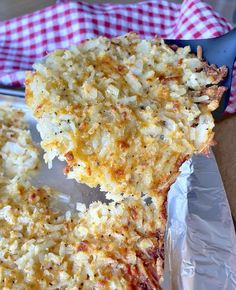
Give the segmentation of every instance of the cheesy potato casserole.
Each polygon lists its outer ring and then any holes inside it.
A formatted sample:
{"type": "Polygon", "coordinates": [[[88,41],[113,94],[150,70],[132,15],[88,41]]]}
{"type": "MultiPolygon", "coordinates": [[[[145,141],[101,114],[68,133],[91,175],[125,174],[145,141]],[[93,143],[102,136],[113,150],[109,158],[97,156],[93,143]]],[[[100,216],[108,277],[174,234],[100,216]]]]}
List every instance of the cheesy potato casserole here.
{"type": "Polygon", "coordinates": [[[180,48],[167,46],[164,41],[159,39],[143,40],[136,34],[131,33],[124,36],[109,39],[101,37],[87,41],[68,50],[57,50],[51,53],[41,62],[34,64],[35,71],[27,73],[26,86],[26,101],[38,122],[38,129],[42,138],[41,146],[45,151],[44,157],[49,166],[52,167],[52,160],[56,157],[67,162],[64,172],[69,177],[93,187],[100,185],[101,190],[113,193],[122,193],[126,196],[131,195],[138,197],[143,193],[147,193],[151,196],[165,194],[175,179],[184,160],[193,154],[207,150],[212,143],[214,122],[211,112],[216,109],[225,88],[217,85],[227,73],[226,67],[217,68],[213,65],[209,65],[200,58],[192,54],[189,47],[180,48]]]}

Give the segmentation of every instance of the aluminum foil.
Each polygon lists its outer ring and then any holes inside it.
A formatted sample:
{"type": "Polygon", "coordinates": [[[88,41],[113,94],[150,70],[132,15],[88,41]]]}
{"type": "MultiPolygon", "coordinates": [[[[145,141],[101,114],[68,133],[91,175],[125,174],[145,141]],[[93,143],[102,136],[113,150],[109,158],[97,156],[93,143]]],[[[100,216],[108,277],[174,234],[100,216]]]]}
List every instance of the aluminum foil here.
{"type": "Polygon", "coordinates": [[[181,174],[171,188],[168,194],[168,219],[166,245],[166,263],[165,284],[164,289],[179,290],[236,290],[236,240],[235,231],[227,198],[218,168],[213,153],[208,156],[195,156],[190,160],[184,163],[181,169],[181,174]]]}
{"type": "MultiPolygon", "coordinates": [[[[234,227],[226,195],[218,168],[213,153],[208,156],[195,156],[190,160],[184,163],[181,169],[181,173],[177,180],[172,186],[168,195],[168,217],[166,241],[165,276],[163,288],[165,290],[236,290],[236,239],[234,227]]],[[[91,189],[84,185],[79,184],[72,180],[67,180],[63,174],[63,170],[64,164],[56,160],[53,165],[53,169],[49,170],[43,162],[39,173],[32,181],[36,186],[45,185],[51,186],[64,193],[56,205],[62,210],[74,209],[76,202],[83,202],[88,205],[95,200],[100,200],[104,201],[104,194],[97,189],[91,189]]],[[[34,141],[39,143],[40,138],[36,130],[36,124],[26,107],[23,99],[0,96],[0,104],[5,101],[11,101],[14,106],[19,107],[25,111],[30,130],[34,141]]]]}

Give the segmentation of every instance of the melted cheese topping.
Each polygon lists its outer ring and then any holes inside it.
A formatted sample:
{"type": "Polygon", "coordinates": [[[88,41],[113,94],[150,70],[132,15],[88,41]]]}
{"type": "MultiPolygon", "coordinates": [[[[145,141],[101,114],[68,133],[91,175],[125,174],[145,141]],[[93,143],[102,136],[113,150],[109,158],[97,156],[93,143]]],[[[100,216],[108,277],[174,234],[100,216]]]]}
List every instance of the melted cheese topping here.
{"type": "Polygon", "coordinates": [[[216,83],[215,78],[204,70],[202,61],[190,53],[190,47],[178,48],[175,52],[160,39],[147,40],[141,40],[136,34],[131,34],[111,39],[100,37],[86,42],[69,50],[58,50],[49,54],[42,62],[34,65],[35,72],[27,74],[26,87],[26,100],[38,122],[38,129],[42,138],[41,145],[45,151],[45,159],[51,167],[52,160],[56,155],[61,160],[66,160],[68,164],[64,171],[69,177],[93,187],[100,185],[102,190],[114,193],[132,194],[138,196],[142,193],[153,195],[157,193],[166,192],[178,174],[178,170],[183,161],[194,153],[200,152],[209,146],[213,136],[212,130],[214,123],[210,111],[218,106],[218,100],[212,101],[208,95],[202,95],[202,89],[209,85],[216,83]]]}

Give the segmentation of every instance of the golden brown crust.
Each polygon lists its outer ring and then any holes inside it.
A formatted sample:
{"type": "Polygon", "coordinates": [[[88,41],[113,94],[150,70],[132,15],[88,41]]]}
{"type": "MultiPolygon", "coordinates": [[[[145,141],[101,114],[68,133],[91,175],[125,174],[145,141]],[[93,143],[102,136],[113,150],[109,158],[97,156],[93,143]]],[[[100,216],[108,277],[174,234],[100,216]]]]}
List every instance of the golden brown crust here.
{"type": "Polygon", "coordinates": [[[218,67],[214,64],[209,65],[207,62],[203,62],[203,70],[206,72],[207,76],[211,76],[213,79],[212,85],[213,84],[217,84],[221,82],[227,75],[228,71],[227,67],[225,65],[221,67],[217,68],[218,67]]]}
{"type": "Polygon", "coordinates": [[[224,93],[227,89],[227,88],[223,86],[219,86],[213,85],[214,86],[207,87],[197,91],[191,92],[191,96],[193,97],[197,97],[203,95],[207,95],[209,98],[210,99],[202,102],[209,103],[212,101],[216,101],[219,102],[221,99],[224,93]]]}

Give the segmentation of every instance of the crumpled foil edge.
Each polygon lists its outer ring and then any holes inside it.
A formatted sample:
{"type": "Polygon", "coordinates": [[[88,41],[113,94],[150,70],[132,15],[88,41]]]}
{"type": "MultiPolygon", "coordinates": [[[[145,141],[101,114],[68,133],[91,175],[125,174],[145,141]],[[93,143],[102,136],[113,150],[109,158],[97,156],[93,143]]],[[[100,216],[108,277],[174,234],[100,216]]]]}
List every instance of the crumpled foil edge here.
{"type": "Polygon", "coordinates": [[[168,218],[166,238],[166,246],[165,269],[163,289],[167,290],[236,290],[236,238],[234,226],[227,198],[219,171],[212,151],[208,156],[201,155],[193,156],[193,158],[183,164],[181,168],[181,174],[171,188],[168,194],[168,218]]]}

